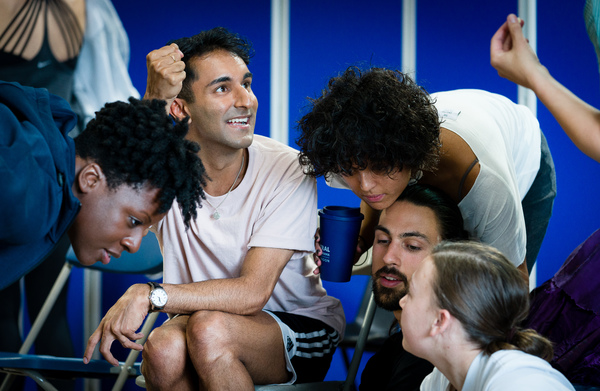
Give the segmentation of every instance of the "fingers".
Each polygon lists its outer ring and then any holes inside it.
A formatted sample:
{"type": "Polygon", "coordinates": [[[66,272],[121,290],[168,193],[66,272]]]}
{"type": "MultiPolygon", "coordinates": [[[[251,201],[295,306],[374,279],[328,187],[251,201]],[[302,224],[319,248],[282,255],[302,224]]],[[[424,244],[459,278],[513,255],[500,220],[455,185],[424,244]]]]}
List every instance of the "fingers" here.
{"type": "Polygon", "coordinates": [[[96,346],[100,340],[101,339],[101,335],[100,326],[92,335],[88,340],[88,341],[84,354],[83,361],[85,364],[89,363],[92,358],[93,353],[96,346]]]}
{"type": "Polygon", "coordinates": [[[508,27],[508,22],[505,22],[496,32],[493,36],[491,40],[491,51],[492,55],[497,52],[501,51],[505,51],[504,47],[504,43],[507,37],[510,37],[508,27]]]}
{"type": "Polygon", "coordinates": [[[524,26],[524,21],[513,14],[510,14],[507,18],[508,30],[509,28],[511,38],[516,42],[525,40],[523,33],[522,27],[524,26]]]}
{"type": "Polygon", "coordinates": [[[92,357],[95,347],[99,345],[99,351],[106,360],[113,365],[118,366],[119,362],[112,354],[110,350],[113,342],[116,340],[123,346],[129,349],[142,350],[142,346],[134,341],[143,337],[142,333],[136,332],[139,328],[147,314],[148,307],[147,296],[147,285],[143,284],[134,284],[125,293],[106,314],[98,327],[90,337],[84,355],[83,363],[89,363],[92,357]]]}
{"type": "Polygon", "coordinates": [[[523,35],[522,27],[525,22],[514,14],[510,14],[507,18],[506,22],[499,28],[493,36],[491,41],[490,50],[492,59],[497,56],[498,56],[505,52],[508,52],[513,49],[513,44],[516,42],[520,43],[524,41],[527,42],[523,35]]]}
{"type": "Polygon", "coordinates": [[[314,269],[313,272],[314,275],[319,275],[320,273],[320,267],[322,262],[321,262],[320,258],[315,256],[314,259],[315,262],[317,266],[318,267],[314,269]]]}
{"type": "Polygon", "coordinates": [[[186,76],[185,69],[185,64],[182,60],[183,54],[175,43],[150,52],[147,56],[147,67],[148,73],[147,90],[144,99],[161,99],[166,100],[168,105],[176,98],[182,87],[182,83],[186,76]]]}
{"type": "Polygon", "coordinates": [[[100,345],[99,351],[106,360],[107,361],[114,366],[119,366],[119,362],[118,361],[112,354],[110,350],[110,348],[114,339],[113,337],[108,338],[107,336],[104,336],[100,345]]]}
{"type": "MultiPolygon", "coordinates": [[[[179,49],[177,45],[173,43],[173,44],[166,46],[160,48],[152,51],[147,55],[147,66],[154,62],[158,60],[162,60],[171,59],[170,63],[174,63],[181,60],[184,55],[179,49]]],[[[168,66],[168,61],[164,63],[168,66]]]]}
{"type": "Polygon", "coordinates": [[[320,245],[320,230],[321,229],[317,228],[314,238],[315,238],[315,252],[313,256],[314,261],[318,267],[313,270],[313,274],[315,275],[319,275],[320,273],[321,260],[320,257],[321,256],[323,252],[320,245]]]}
{"type": "Polygon", "coordinates": [[[87,346],[85,351],[83,360],[85,364],[89,363],[91,359],[96,346],[97,346],[100,341],[100,348],[99,350],[105,359],[114,366],[118,366],[119,364],[118,360],[114,357],[110,351],[110,347],[115,339],[111,332],[107,332],[105,325],[106,325],[105,321],[103,320],[100,325],[89,338],[87,346]]]}
{"type": "Polygon", "coordinates": [[[520,55],[523,43],[527,44],[521,28],[524,22],[514,14],[509,14],[504,24],[497,31],[492,38],[490,46],[490,61],[492,66],[498,71],[499,75],[503,77],[514,68],[515,58],[520,55]]]}
{"type": "Polygon", "coordinates": [[[99,350],[103,357],[110,363],[115,366],[119,365],[118,360],[112,355],[111,350],[112,343],[116,340],[124,347],[128,349],[132,349],[140,351],[143,350],[143,346],[133,341],[143,337],[143,333],[137,333],[134,331],[125,331],[121,332],[115,328],[111,329],[108,323],[103,322],[90,338],[84,356],[84,363],[88,363],[91,358],[95,347],[100,341],[99,350]]]}

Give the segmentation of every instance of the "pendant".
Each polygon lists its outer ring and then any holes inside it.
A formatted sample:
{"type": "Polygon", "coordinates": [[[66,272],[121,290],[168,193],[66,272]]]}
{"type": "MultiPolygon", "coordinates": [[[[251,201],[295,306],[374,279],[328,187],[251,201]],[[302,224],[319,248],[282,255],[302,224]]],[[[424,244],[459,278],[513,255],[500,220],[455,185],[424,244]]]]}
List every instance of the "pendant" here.
{"type": "Polygon", "coordinates": [[[218,220],[220,218],[220,214],[219,214],[218,210],[214,210],[216,211],[212,214],[212,216],[214,220],[218,220]]]}

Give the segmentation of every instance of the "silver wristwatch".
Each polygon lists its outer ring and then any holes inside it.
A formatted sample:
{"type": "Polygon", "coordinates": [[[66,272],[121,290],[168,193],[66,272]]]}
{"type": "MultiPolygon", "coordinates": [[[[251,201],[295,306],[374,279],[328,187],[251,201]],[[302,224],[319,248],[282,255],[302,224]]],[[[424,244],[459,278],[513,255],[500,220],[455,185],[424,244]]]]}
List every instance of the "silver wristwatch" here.
{"type": "Polygon", "coordinates": [[[168,296],[166,292],[162,286],[155,282],[151,281],[147,283],[151,286],[151,290],[149,295],[150,307],[151,305],[150,312],[159,311],[163,309],[167,302],[168,296]]]}

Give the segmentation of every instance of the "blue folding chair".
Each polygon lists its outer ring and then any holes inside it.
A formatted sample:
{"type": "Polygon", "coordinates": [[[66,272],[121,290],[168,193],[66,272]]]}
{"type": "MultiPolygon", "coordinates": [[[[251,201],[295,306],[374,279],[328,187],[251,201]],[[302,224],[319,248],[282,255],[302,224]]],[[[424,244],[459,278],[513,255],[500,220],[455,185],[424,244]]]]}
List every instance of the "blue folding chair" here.
{"type": "MultiPolygon", "coordinates": [[[[89,266],[82,266],[76,258],[72,248],[68,252],[66,261],[47,298],[32,326],[28,335],[18,353],[0,352],[0,371],[8,374],[0,387],[0,391],[7,391],[12,383],[15,375],[31,377],[43,390],[57,391],[47,378],[89,378],[112,377],[116,379],[112,390],[116,391],[121,389],[128,377],[140,376],[139,363],[135,362],[140,352],[134,350],[130,352],[125,362],[120,362],[119,367],[114,367],[104,360],[92,360],[87,364],[83,364],[82,358],[69,358],[41,355],[28,354],[59,294],[67,281],[73,267],[78,267],[112,273],[153,275],[162,272],[162,257],[157,240],[153,234],[149,234],[142,242],[139,251],[133,254],[124,252],[120,259],[114,259],[107,265],[99,263],[89,266]]],[[[152,313],[147,318],[141,331],[145,337],[135,342],[143,344],[154,325],[158,313],[152,313]]]]}

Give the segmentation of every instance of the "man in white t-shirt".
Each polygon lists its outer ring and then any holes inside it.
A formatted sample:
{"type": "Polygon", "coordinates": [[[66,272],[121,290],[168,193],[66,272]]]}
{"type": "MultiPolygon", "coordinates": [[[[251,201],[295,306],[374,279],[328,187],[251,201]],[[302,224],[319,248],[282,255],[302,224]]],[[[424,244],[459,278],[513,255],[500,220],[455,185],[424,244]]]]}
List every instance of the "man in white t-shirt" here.
{"type": "Polygon", "coordinates": [[[134,284],[109,311],[90,340],[83,360],[88,361],[96,344],[108,362],[116,363],[109,346],[117,338],[124,347],[142,349],[131,340],[141,337],[135,332],[149,311],[164,311],[171,319],[151,333],[143,351],[143,372],[148,388],[177,390],[198,389],[253,389],[253,385],[318,381],[324,378],[336,347],[343,334],[345,321],[340,301],[326,294],[319,277],[313,273],[314,234],[316,230],[316,182],[303,173],[296,150],[270,139],[253,135],[258,102],[251,89],[252,75],[248,69],[250,47],[248,42],[222,28],[215,28],[189,38],[184,38],[148,54],[149,82],[145,98],[160,97],[167,101],[167,110],[176,118],[191,118],[188,138],[200,144],[200,155],[209,178],[202,207],[188,229],[184,225],[177,207],[154,227],[164,256],[164,285],[134,284]]]}

